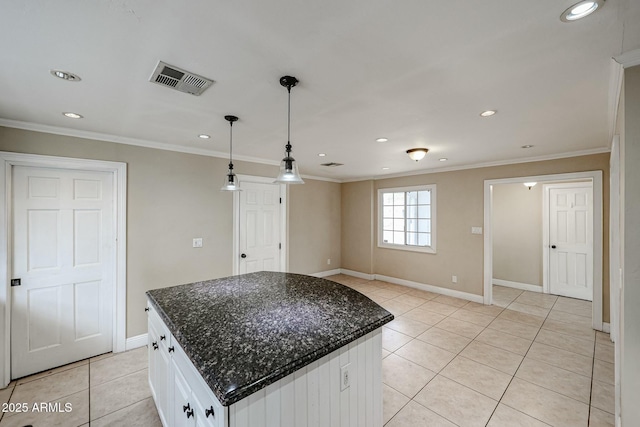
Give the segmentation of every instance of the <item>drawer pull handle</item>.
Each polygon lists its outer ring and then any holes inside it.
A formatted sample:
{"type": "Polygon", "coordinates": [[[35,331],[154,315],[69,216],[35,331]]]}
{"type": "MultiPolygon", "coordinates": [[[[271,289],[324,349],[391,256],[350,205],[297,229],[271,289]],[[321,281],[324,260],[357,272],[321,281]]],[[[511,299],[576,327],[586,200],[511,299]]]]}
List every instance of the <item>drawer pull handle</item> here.
{"type": "Polygon", "coordinates": [[[152,345],[154,350],[157,350],[158,349],[158,345],[157,342],[153,342],[152,345]]]}
{"type": "Polygon", "coordinates": [[[165,340],[166,338],[166,336],[165,335],[161,335],[160,338],[160,340],[165,340]]]}
{"type": "Polygon", "coordinates": [[[145,307],[144,311],[147,312],[149,312],[150,308],[149,310],[149,307],[145,307]]]}
{"type": "Polygon", "coordinates": [[[188,402],[187,405],[183,405],[183,412],[186,412],[191,409],[190,406],[190,405],[188,402]]]}
{"type": "Polygon", "coordinates": [[[193,417],[194,415],[194,411],[192,410],[190,410],[186,412],[187,418],[193,417]]]}
{"type": "Polygon", "coordinates": [[[209,409],[205,409],[205,417],[209,417],[211,415],[213,417],[215,417],[215,413],[212,405],[209,409]]]}
{"type": "Polygon", "coordinates": [[[172,346],[168,348],[168,352],[170,353],[175,351],[175,350],[174,346],[172,346]]]}

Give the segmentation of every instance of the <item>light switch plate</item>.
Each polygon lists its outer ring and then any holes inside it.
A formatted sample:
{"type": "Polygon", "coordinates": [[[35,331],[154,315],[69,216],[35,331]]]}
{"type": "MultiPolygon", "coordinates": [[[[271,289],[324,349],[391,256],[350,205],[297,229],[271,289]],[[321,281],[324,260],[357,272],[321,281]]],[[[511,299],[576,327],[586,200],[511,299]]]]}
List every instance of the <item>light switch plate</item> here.
{"type": "Polygon", "coordinates": [[[482,227],[472,227],[471,229],[471,233],[481,235],[482,233],[482,227]]]}
{"type": "Polygon", "coordinates": [[[193,241],[193,248],[202,248],[203,246],[203,239],[201,238],[194,238],[193,241]]]}

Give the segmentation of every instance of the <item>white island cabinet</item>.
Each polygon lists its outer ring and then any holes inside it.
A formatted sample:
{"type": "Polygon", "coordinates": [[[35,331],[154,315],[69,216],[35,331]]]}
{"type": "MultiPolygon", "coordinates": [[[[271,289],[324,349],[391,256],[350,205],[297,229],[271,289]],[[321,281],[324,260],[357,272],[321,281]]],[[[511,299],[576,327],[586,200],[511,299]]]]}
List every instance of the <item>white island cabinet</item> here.
{"type": "Polygon", "coordinates": [[[164,426],[169,427],[193,426],[204,427],[220,427],[227,426],[226,420],[228,408],[222,406],[206,384],[175,339],[161,320],[153,306],[148,304],[148,326],[149,382],[160,418],[164,426]]]}
{"type": "Polygon", "coordinates": [[[360,293],[331,281],[296,274],[262,272],[148,291],[148,322],[149,382],[162,424],[166,427],[194,426],[203,427],[382,427],[382,325],[394,319],[391,314],[360,293]]]}

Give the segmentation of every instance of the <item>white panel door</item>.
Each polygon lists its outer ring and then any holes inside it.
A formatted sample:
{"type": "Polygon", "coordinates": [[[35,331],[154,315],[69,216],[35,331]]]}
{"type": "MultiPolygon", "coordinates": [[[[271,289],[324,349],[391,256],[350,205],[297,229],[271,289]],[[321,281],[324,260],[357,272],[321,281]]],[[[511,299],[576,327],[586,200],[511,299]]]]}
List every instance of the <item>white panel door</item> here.
{"type": "Polygon", "coordinates": [[[577,184],[570,188],[549,188],[549,245],[549,273],[550,293],[552,294],[587,300],[593,300],[593,206],[592,187],[590,183],[585,185],[577,184]]]}
{"type": "Polygon", "coordinates": [[[107,352],[112,350],[113,282],[113,247],[115,240],[113,205],[112,177],[111,173],[25,167],[15,166],[13,170],[13,212],[13,242],[12,277],[21,281],[20,286],[12,286],[11,327],[11,377],[16,378],[107,352]]]}
{"type": "Polygon", "coordinates": [[[240,255],[239,270],[240,274],[262,271],[280,271],[280,206],[279,185],[249,182],[242,182],[242,190],[240,194],[240,213],[239,217],[240,229],[239,247],[240,255]]]}

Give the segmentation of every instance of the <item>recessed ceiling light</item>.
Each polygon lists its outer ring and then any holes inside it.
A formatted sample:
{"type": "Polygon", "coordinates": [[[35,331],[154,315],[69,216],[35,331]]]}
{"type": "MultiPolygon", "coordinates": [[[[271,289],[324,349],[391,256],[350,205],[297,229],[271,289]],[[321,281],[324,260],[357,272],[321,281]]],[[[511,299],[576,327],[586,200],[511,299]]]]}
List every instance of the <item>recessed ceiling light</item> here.
{"type": "Polygon", "coordinates": [[[388,142],[388,138],[380,137],[382,138],[378,138],[377,137],[376,142],[388,142]]]}
{"type": "Polygon", "coordinates": [[[440,162],[444,162],[448,160],[448,158],[440,158],[439,160],[440,162]]]}
{"type": "Polygon", "coordinates": [[[521,146],[521,148],[526,149],[532,148],[535,146],[531,145],[528,144],[526,145],[521,146]]]}
{"type": "Polygon", "coordinates": [[[320,157],[324,157],[327,155],[324,153],[319,153],[318,156],[320,157]]]}
{"type": "Polygon", "coordinates": [[[51,75],[52,75],[61,79],[69,81],[79,81],[82,79],[77,75],[66,71],[51,69],[53,70],[50,70],[51,75]]]}
{"type": "Polygon", "coordinates": [[[64,112],[63,115],[69,118],[75,119],[79,119],[83,118],[83,116],[79,114],[71,112],[64,112]]]}
{"type": "Polygon", "coordinates": [[[389,167],[383,167],[380,169],[385,170],[389,170],[389,167]]]}
{"type": "Polygon", "coordinates": [[[480,116],[485,117],[489,117],[494,115],[498,112],[495,110],[487,110],[480,113],[480,116]]]}
{"type": "Polygon", "coordinates": [[[198,135],[199,138],[204,139],[209,139],[210,137],[210,135],[205,134],[202,134],[198,135]]]}
{"type": "Polygon", "coordinates": [[[573,5],[567,9],[561,14],[560,19],[564,22],[571,22],[585,17],[591,14],[604,4],[604,0],[583,0],[573,5]]]}

